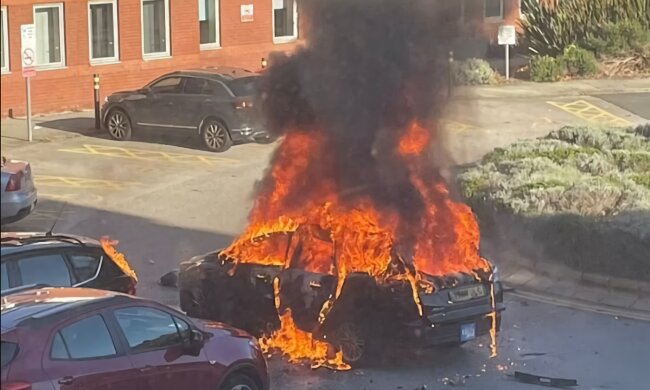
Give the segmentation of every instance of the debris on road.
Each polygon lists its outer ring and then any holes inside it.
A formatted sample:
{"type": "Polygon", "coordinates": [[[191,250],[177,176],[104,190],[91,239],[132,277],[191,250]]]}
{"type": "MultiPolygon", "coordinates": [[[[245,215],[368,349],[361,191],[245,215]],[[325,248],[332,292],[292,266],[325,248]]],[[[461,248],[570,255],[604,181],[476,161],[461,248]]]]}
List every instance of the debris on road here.
{"type": "Polygon", "coordinates": [[[446,377],[442,379],[442,383],[445,385],[454,386],[464,386],[466,382],[466,379],[470,377],[469,375],[462,375],[456,374],[453,378],[446,377]]]}
{"type": "Polygon", "coordinates": [[[578,386],[577,379],[552,378],[533,374],[525,373],[519,371],[515,371],[513,377],[517,380],[523,383],[540,385],[543,386],[561,388],[578,386]]]}
{"type": "Polygon", "coordinates": [[[163,275],[160,279],[160,283],[162,286],[169,287],[177,287],[178,278],[179,270],[177,269],[173,269],[173,270],[163,275]]]}

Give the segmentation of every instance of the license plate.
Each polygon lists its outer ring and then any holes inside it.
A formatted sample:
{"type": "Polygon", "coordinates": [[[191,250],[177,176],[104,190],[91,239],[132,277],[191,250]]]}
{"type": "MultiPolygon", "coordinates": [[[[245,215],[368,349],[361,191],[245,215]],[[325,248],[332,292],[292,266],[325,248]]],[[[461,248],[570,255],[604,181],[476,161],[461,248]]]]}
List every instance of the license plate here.
{"type": "Polygon", "coordinates": [[[449,292],[449,297],[452,302],[460,302],[482,297],[486,295],[487,291],[485,285],[479,284],[467,287],[457,288],[449,292]]]}
{"type": "Polygon", "coordinates": [[[476,336],[476,324],[474,323],[471,323],[467,324],[462,324],[460,328],[460,341],[463,342],[467,341],[472,340],[477,337],[476,336]]]}

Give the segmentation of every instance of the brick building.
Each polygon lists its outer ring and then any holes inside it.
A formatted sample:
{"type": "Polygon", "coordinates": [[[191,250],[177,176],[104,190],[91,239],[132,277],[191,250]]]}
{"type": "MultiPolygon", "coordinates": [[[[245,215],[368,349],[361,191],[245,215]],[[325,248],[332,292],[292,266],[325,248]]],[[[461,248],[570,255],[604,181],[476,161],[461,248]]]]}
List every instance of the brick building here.
{"type": "MultiPolygon", "coordinates": [[[[297,0],[1,0],[2,67],[1,86],[1,115],[23,115],[25,111],[25,83],[21,73],[20,28],[22,24],[35,23],[37,75],[31,80],[33,113],[40,113],[87,108],[92,106],[92,74],[100,74],[102,97],[117,90],[136,88],[163,73],[178,69],[217,65],[239,66],[254,70],[259,69],[263,58],[273,51],[289,51],[294,49],[304,35],[297,0]]],[[[459,23],[474,34],[493,39],[499,24],[513,21],[519,17],[519,0],[430,0],[454,2],[459,23]]]]}

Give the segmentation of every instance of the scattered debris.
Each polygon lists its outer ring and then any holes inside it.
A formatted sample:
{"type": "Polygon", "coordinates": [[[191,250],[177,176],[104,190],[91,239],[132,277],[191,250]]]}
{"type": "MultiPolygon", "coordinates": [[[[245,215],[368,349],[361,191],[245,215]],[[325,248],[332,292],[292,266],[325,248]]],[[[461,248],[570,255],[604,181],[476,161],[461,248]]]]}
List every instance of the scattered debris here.
{"type": "Polygon", "coordinates": [[[531,352],[529,353],[523,353],[519,355],[522,357],[531,357],[544,356],[548,354],[544,352],[531,352]]]}
{"type": "Polygon", "coordinates": [[[568,387],[573,387],[578,385],[577,380],[575,379],[554,378],[537,375],[533,374],[525,373],[518,371],[514,371],[514,378],[522,383],[533,384],[550,387],[555,387],[559,388],[568,387]]]}
{"type": "Polygon", "coordinates": [[[160,283],[162,286],[171,287],[177,287],[179,269],[175,269],[163,275],[160,279],[160,283]]]}
{"type": "Polygon", "coordinates": [[[466,381],[466,379],[470,377],[470,375],[461,375],[457,374],[452,378],[446,377],[442,379],[442,383],[446,385],[453,386],[461,386],[465,385],[466,381]]]}

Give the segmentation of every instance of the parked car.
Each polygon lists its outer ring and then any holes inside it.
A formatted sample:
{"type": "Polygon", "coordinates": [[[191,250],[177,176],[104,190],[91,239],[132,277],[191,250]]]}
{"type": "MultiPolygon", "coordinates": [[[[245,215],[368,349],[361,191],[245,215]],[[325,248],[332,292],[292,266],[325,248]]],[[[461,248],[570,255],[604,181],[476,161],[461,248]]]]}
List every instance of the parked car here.
{"type": "Polygon", "coordinates": [[[177,390],[182,388],[201,390],[267,390],[269,386],[266,363],[256,339],[242,331],[219,323],[192,319],[169,307],[153,301],[115,292],[83,288],[43,288],[25,291],[3,297],[1,307],[2,389],[66,389],[177,390]]]}
{"type": "Polygon", "coordinates": [[[99,241],[86,237],[64,234],[3,232],[0,237],[1,264],[1,284],[2,296],[14,289],[28,285],[46,285],[54,287],[89,287],[134,294],[136,290],[137,278],[130,267],[112,254],[107,252],[99,241]]]}
{"type": "MultiPolygon", "coordinates": [[[[288,267],[256,263],[256,259],[232,259],[216,251],[181,262],[178,281],[181,309],[192,316],[226,322],[258,335],[280,326],[274,300],[274,279],[279,278],[281,310],[289,308],[296,326],[334,344],[342,350],[345,361],[352,365],[362,365],[376,357],[380,346],[392,342],[400,346],[429,347],[439,345],[459,345],[491,331],[494,312],[495,330],[499,330],[503,305],[503,290],[494,266],[490,271],[476,270],[479,280],[473,275],[459,273],[441,276],[425,275],[425,281],[433,287],[431,292],[421,286],[418,292],[424,315],[419,315],[410,283],[404,278],[389,279],[381,283],[366,273],[351,273],[347,275],[338,299],[334,301],[323,323],[318,319],[324,303],[336,293],[336,270],[329,273],[310,272],[293,265],[304,263],[301,253],[303,235],[299,230],[294,233],[278,233],[256,239],[254,245],[267,245],[271,248],[286,248],[284,264],[289,260],[288,267]],[[494,307],[492,299],[492,288],[494,293],[494,307]]],[[[322,232],[309,238],[322,241],[312,247],[320,248],[329,244],[332,264],[323,268],[334,270],[336,263],[334,245],[329,239],[330,235],[322,232]]],[[[405,266],[394,259],[389,268],[396,269],[405,266]]]]}
{"type": "Polygon", "coordinates": [[[236,141],[255,141],[264,143],[273,140],[262,126],[261,117],[254,102],[254,97],[258,74],[239,68],[214,67],[212,68],[177,71],[163,75],[138,90],[117,92],[107,97],[102,110],[102,122],[111,137],[116,140],[129,140],[135,128],[149,128],[166,132],[173,131],[194,133],[200,138],[207,149],[216,152],[226,151],[236,141]]]}
{"type": "Polygon", "coordinates": [[[1,162],[1,224],[12,223],[24,218],[32,212],[37,202],[37,191],[33,181],[31,167],[28,162],[16,160],[8,160],[3,156],[1,162]]]}

